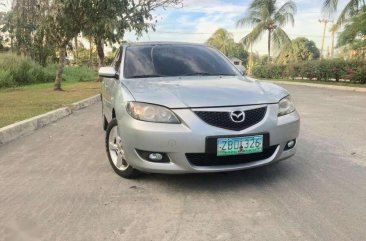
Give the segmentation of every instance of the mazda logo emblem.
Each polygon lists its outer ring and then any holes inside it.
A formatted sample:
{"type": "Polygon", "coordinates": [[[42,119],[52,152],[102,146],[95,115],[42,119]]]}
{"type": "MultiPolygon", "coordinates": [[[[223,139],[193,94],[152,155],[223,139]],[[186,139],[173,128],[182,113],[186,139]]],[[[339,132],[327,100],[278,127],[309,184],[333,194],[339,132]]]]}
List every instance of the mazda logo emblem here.
{"type": "Polygon", "coordinates": [[[236,123],[240,123],[244,121],[245,119],[245,112],[243,111],[234,111],[230,113],[230,117],[232,121],[236,123]]]}

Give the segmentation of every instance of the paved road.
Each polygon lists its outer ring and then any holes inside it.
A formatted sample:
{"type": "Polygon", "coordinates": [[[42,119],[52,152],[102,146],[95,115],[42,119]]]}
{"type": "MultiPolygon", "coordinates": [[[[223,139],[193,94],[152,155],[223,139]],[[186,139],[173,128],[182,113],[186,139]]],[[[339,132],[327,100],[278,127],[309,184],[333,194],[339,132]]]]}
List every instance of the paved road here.
{"type": "Polygon", "coordinates": [[[103,145],[103,134],[100,121],[100,106],[96,105],[81,111],[52,125],[46,127],[29,136],[0,147],[0,240],[88,240],[282,240],[366,240],[366,95],[360,93],[291,86],[284,86],[291,91],[302,117],[301,136],[297,155],[291,159],[274,166],[232,173],[172,176],[164,175],[148,175],[138,180],[125,180],[114,174],[107,161],[103,145]]]}

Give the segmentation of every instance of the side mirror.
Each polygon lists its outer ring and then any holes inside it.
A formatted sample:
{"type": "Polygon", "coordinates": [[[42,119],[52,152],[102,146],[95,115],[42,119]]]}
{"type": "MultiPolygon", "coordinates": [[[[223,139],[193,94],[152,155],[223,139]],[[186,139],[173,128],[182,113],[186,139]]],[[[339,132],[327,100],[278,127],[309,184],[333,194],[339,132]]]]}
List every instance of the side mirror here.
{"type": "Polygon", "coordinates": [[[101,67],[99,70],[99,75],[100,77],[111,78],[119,78],[119,77],[116,71],[113,67],[101,67]]]}
{"type": "Polygon", "coordinates": [[[244,66],[240,65],[236,65],[236,67],[239,71],[241,74],[241,75],[245,76],[246,74],[246,70],[244,66]]]}

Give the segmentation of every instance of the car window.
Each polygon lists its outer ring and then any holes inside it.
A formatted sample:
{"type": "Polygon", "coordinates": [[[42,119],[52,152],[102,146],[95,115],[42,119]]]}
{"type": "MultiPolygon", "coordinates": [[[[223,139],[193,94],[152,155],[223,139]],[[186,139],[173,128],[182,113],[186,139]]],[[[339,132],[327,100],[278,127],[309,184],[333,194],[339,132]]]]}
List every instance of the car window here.
{"type": "Polygon", "coordinates": [[[192,45],[153,45],[149,46],[132,46],[127,48],[124,67],[124,78],[137,78],[158,77],[175,76],[214,75],[236,75],[231,64],[229,64],[223,56],[216,51],[208,47],[192,45]]]}
{"type": "Polygon", "coordinates": [[[118,72],[120,68],[122,56],[123,51],[122,48],[119,48],[114,59],[112,63],[112,67],[114,67],[114,69],[118,72]]]}

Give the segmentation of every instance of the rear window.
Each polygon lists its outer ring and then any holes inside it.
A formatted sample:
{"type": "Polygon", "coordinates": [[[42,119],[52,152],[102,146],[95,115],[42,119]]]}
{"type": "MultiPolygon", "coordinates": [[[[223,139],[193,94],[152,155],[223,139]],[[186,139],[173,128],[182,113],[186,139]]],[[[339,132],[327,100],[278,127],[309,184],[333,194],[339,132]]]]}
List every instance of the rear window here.
{"type": "Polygon", "coordinates": [[[124,67],[124,78],[167,77],[178,76],[211,75],[236,75],[232,65],[227,62],[222,55],[210,48],[204,46],[184,45],[153,45],[149,46],[132,46],[127,48],[124,67]]]}

